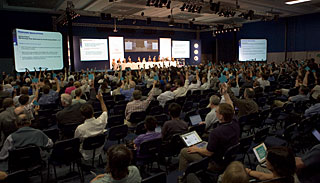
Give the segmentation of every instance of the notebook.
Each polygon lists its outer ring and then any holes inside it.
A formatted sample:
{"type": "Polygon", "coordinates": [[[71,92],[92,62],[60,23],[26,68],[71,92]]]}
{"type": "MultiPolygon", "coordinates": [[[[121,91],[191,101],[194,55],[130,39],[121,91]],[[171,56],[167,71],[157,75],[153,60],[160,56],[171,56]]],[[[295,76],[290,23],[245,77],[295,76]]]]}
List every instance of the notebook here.
{"type": "Polygon", "coordinates": [[[318,130],[314,129],[312,132],[312,134],[316,137],[319,142],[320,140],[320,132],[319,134],[318,130]]]}
{"type": "Polygon", "coordinates": [[[264,143],[262,143],[257,146],[253,148],[254,153],[257,159],[260,164],[261,165],[265,167],[266,167],[266,161],[267,153],[267,149],[264,143]]]}
{"type": "Polygon", "coordinates": [[[202,120],[200,115],[194,115],[189,117],[191,122],[192,126],[198,125],[202,120]]]}
{"type": "Polygon", "coordinates": [[[180,135],[181,138],[187,147],[191,147],[191,146],[195,145],[200,148],[206,147],[207,146],[207,142],[203,141],[202,140],[199,136],[196,131],[191,131],[193,132],[189,132],[185,134],[180,135]]]}

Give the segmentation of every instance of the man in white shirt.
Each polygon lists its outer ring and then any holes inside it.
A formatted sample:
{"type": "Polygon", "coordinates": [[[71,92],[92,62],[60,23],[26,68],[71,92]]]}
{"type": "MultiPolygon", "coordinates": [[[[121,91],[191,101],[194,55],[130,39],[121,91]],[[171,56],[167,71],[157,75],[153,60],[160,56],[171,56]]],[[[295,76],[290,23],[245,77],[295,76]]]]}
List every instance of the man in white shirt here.
{"type": "MultiPolygon", "coordinates": [[[[193,78],[191,83],[187,88],[187,90],[192,90],[190,91],[198,90],[200,89],[201,81],[200,83],[199,75],[199,71],[200,70],[196,69],[196,78],[193,78]]],[[[189,83],[189,80],[184,81],[187,83],[189,83]]],[[[188,72],[186,73],[187,77],[185,78],[188,78],[188,72]]]]}
{"type": "Polygon", "coordinates": [[[213,130],[214,124],[218,122],[219,121],[216,115],[216,109],[220,103],[220,97],[219,97],[216,95],[212,95],[210,98],[210,102],[208,106],[209,107],[211,108],[211,111],[206,115],[205,122],[201,122],[200,124],[204,124],[206,125],[205,130],[206,133],[210,133],[213,130]]]}
{"type": "MultiPolygon", "coordinates": [[[[94,117],[94,111],[92,105],[88,104],[83,104],[80,109],[81,114],[85,117],[85,120],[83,124],[79,125],[75,131],[75,135],[74,136],[75,138],[79,138],[81,142],[86,138],[95,136],[104,133],[108,118],[107,108],[104,102],[103,97],[100,93],[95,97],[100,101],[102,112],[102,114],[97,118],[94,117]]],[[[85,161],[93,157],[92,156],[93,151],[89,150],[83,150],[82,148],[82,144],[80,146],[80,151],[85,161]]],[[[103,147],[103,144],[102,146],[97,149],[96,148],[96,152],[95,156],[98,158],[100,154],[103,147]]]]}
{"type": "Polygon", "coordinates": [[[163,107],[164,107],[166,102],[170,100],[173,100],[175,96],[173,92],[171,90],[171,85],[168,83],[165,88],[166,91],[158,96],[157,99],[158,100],[160,105],[163,107]]]}

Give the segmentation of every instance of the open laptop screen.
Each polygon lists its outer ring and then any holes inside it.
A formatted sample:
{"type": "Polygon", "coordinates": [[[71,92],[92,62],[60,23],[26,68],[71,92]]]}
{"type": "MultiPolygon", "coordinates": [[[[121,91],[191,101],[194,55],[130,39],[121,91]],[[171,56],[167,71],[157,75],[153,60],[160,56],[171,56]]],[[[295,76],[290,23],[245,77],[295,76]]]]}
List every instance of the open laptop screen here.
{"type": "Polygon", "coordinates": [[[267,153],[267,149],[264,143],[261,143],[261,144],[253,148],[254,153],[256,157],[257,158],[259,163],[263,163],[266,159],[267,153]]]}
{"type": "Polygon", "coordinates": [[[192,126],[194,126],[200,123],[202,120],[200,115],[193,115],[195,116],[191,116],[189,117],[191,122],[192,126]]]}
{"type": "Polygon", "coordinates": [[[181,135],[180,136],[183,140],[185,144],[189,147],[198,143],[202,142],[202,140],[199,136],[196,131],[194,131],[181,135]]]}

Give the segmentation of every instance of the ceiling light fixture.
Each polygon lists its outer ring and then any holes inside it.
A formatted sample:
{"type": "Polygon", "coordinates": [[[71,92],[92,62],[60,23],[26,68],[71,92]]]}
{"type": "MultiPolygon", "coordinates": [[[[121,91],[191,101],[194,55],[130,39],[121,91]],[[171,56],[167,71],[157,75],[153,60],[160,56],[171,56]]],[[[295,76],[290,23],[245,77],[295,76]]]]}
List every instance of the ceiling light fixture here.
{"type": "Polygon", "coordinates": [[[285,4],[290,5],[294,5],[295,4],[307,2],[312,1],[310,0],[292,0],[294,1],[289,1],[285,2],[285,4]]]}

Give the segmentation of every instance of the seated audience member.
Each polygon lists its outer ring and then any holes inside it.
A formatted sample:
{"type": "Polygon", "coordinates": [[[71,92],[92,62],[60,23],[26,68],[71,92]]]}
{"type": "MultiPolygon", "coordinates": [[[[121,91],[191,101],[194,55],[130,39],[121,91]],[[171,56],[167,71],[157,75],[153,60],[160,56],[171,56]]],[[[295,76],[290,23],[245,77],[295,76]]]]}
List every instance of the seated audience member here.
{"type": "MultiPolygon", "coordinates": [[[[13,99],[14,105],[16,107],[20,106],[20,104],[18,100],[21,95],[29,95],[29,88],[26,86],[24,86],[20,88],[20,94],[19,96],[15,96],[13,99]]],[[[29,96],[30,103],[32,100],[33,100],[34,96],[29,96]]]]}
{"type": "Polygon", "coordinates": [[[249,177],[245,169],[243,164],[242,163],[238,161],[235,161],[230,163],[224,172],[222,176],[222,182],[220,183],[249,183],[249,177]]]}
{"type": "Polygon", "coordinates": [[[259,109],[259,108],[257,104],[253,99],[255,97],[255,93],[253,89],[251,88],[246,88],[244,92],[244,99],[239,99],[233,95],[233,93],[229,90],[228,92],[233,103],[239,109],[238,116],[239,118],[243,116],[250,115],[248,114],[257,113],[259,109]]]}
{"type": "Polygon", "coordinates": [[[116,183],[114,182],[123,183],[140,183],[142,178],[141,179],[140,173],[137,167],[135,166],[130,165],[132,160],[132,154],[130,150],[126,147],[123,145],[115,145],[111,147],[110,147],[107,153],[107,162],[106,173],[104,174],[99,175],[90,182],[93,183],[116,183]]]}
{"type": "Polygon", "coordinates": [[[80,103],[81,104],[87,103],[86,102],[86,100],[82,99],[81,100],[82,92],[81,88],[79,88],[75,90],[75,99],[72,99],[72,105],[80,103]]]}
{"type": "Polygon", "coordinates": [[[261,87],[259,82],[257,81],[256,80],[253,84],[253,88],[255,93],[255,96],[256,98],[263,97],[264,93],[264,89],[261,87]]]}
{"type": "Polygon", "coordinates": [[[258,79],[258,81],[260,85],[263,89],[264,91],[265,86],[270,86],[270,82],[268,80],[268,75],[266,74],[262,74],[261,78],[258,79]]]}
{"type": "Polygon", "coordinates": [[[39,99],[38,103],[41,105],[55,104],[57,99],[59,98],[60,86],[57,78],[54,78],[56,83],[57,89],[56,91],[52,90],[51,89],[49,85],[45,85],[43,88],[43,94],[39,99]]]}
{"type": "Polygon", "coordinates": [[[121,95],[120,88],[121,90],[122,83],[120,82],[118,82],[116,86],[118,87],[112,91],[112,96],[121,95]]]}
{"type": "Polygon", "coordinates": [[[174,134],[180,133],[187,132],[188,128],[188,124],[184,121],[180,119],[181,107],[180,105],[176,103],[173,103],[169,105],[168,109],[171,120],[165,122],[161,130],[162,136],[163,141],[169,141],[174,134]]]}
{"type": "Polygon", "coordinates": [[[296,166],[299,169],[310,167],[319,167],[320,163],[320,144],[318,144],[313,147],[306,153],[301,157],[297,157],[295,158],[296,166]]]}
{"type": "Polygon", "coordinates": [[[0,85],[0,100],[6,98],[10,97],[13,95],[11,93],[5,90],[4,91],[4,87],[1,83],[0,85]]]}
{"type": "MultiPolygon", "coordinates": [[[[82,115],[85,119],[84,123],[80,125],[76,128],[74,138],[79,138],[82,143],[85,138],[86,138],[94,136],[101,134],[103,134],[107,123],[108,115],[107,108],[104,102],[102,94],[98,94],[96,97],[100,102],[102,111],[103,111],[101,115],[97,118],[94,117],[94,111],[92,105],[88,104],[84,104],[80,107],[80,111],[82,115]]],[[[82,149],[82,145],[81,143],[80,150],[80,151],[85,161],[93,157],[92,156],[93,151],[89,150],[84,150],[82,149]]],[[[100,157],[99,156],[103,147],[102,145],[101,147],[96,150],[96,157],[100,157]]]]}
{"type": "Polygon", "coordinates": [[[76,89],[76,86],[74,86],[74,80],[73,76],[71,77],[70,75],[68,79],[69,79],[69,81],[67,87],[65,90],[65,93],[69,94],[70,96],[71,94],[71,92],[76,89]]]}
{"type": "Polygon", "coordinates": [[[145,141],[152,140],[152,139],[161,138],[161,133],[157,132],[155,132],[155,128],[157,127],[157,122],[155,118],[156,117],[151,116],[147,116],[145,120],[145,124],[144,125],[147,130],[146,134],[142,134],[137,137],[134,141],[135,150],[136,148],[137,150],[137,156],[139,156],[140,145],[145,141]]]}
{"type": "Polygon", "coordinates": [[[309,91],[308,87],[307,87],[303,85],[301,85],[299,89],[299,94],[291,97],[289,97],[288,101],[293,102],[295,102],[308,101],[309,99],[308,93],[309,91]]]}
{"type": "Polygon", "coordinates": [[[72,105],[72,99],[71,95],[67,94],[62,94],[61,97],[61,105],[65,108],[58,112],[57,111],[56,117],[58,125],[60,124],[65,125],[63,124],[74,123],[82,123],[84,120],[83,116],[81,115],[80,110],[81,105],[80,103],[72,105]]]}
{"type": "Polygon", "coordinates": [[[45,135],[41,130],[35,129],[30,127],[31,123],[31,120],[25,114],[21,114],[17,116],[16,125],[18,129],[18,130],[13,133],[7,137],[1,150],[0,155],[0,160],[5,160],[9,155],[9,151],[12,150],[23,147],[26,147],[32,145],[44,148],[49,148],[53,146],[53,144],[52,140],[45,135]]]}
{"type": "Polygon", "coordinates": [[[34,118],[34,112],[37,116],[37,112],[40,108],[39,106],[35,105],[34,106],[34,101],[36,101],[38,97],[38,91],[39,93],[38,86],[37,84],[35,96],[33,100],[30,103],[29,100],[29,96],[27,95],[23,95],[19,97],[19,100],[20,106],[16,108],[15,109],[14,111],[16,115],[25,114],[29,118],[27,119],[33,120],[34,118]]]}
{"type": "Polygon", "coordinates": [[[317,101],[317,103],[313,105],[306,110],[304,114],[305,117],[310,117],[316,114],[320,114],[320,95],[318,95],[317,99],[316,103],[317,101]]]}
{"type": "MultiPolygon", "coordinates": [[[[218,119],[216,115],[216,109],[218,106],[220,102],[220,98],[216,95],[214,95],[210,97],[208,108],[209,106],[211,109],[211,110],[206,116],[204,124],[206,125],[205,130],[206,133],[210,133],[213,129],[216,123],[218,123],[218,119]]],[[[203,124],[203,122],[200,123],[203,124]]]]}
{"type": "Polygon", "coordinates": [[[270,182],[285,183],[298,183],[299,181],[295,174],[296,170],[295,158],[293,152],[286,147],[277,147],[276,146],[268,148],[267,152],[266,163],[267,161],[266,167],[267,169],[260,167],[262,166],[257,166],[256,172],[247,168],[246,170],[249,176],[253,177],[259,180],[269,180],[270,182]]]}
{"type": "Polygon", "coordinates": [[[162,92],[162,90],[160,88],[160,84],[157,80],[156,83],[153,89],[153,90],[148,93],[148,96],[151,95],[152,91],[153,92],[153,96],[159,96],[162,92]]]}
{"type": "Polygon", "coordinates": [[[187,92],[187,88],[188,84],[186,81],[184,85],[183,82],[181,79],[177,79],[175,82],[175,87],[177,87],[173,92],[173,93],[175,97],[176,98],[180,97],[185,96],[187,92]]]}
{"type": "Polygon", "coordinates": [[[250,76],[244,76],[245,81],[242,85],[241,88],[243,89],[248,88],[252,88],[253,86],[253,84],[252,80],[250,76]]]}
{"type": "MultiPolygon", "coordinates": [[[[143,93],[139,90],[134,90],[133,95],[133,101],[129,102],[126,107],[125,112],[125,123],[130,127],[136,126],[136,124],[134,124],[129,121],[130,119],[131,114],[135,112],[139,112],[146,111],[150,103],[153,98],[153,92],[151,95],[150,94],[146,100],[141,100],[142,94],[143,93]]],[[[155,86],[156,82],[157,81],[154,81],[153,88],[151,91],[152,93],[155,86]]]]}
{"type": "Polygon", "coordinates": [[[111,89],[108,85],[108,84],[107,80],[100,79],[99,81],[102,80],[102,82],[100,86],[99,85],[98,93],[106,94],[109,93],[110,94],[111,89]]]}
{"type": "MultiPolygon", "coordinates": [[[[187,87],[187,90],[192,90],[190,91],[198,90],[200,89],[201,81],[200,83],[199,74],[199,70],[196,70],[196,78],[193,78],[190,85],[187,87]]],[[[189,78],[188,70],[186,73],[186,79],[185,84],[186,82],[185,86],[188,85],[189,81],[188,77],[189,78]]]]}
{"type": "Polygon", "coordinates": [[[173,100],[175,96],[174,97],[174,93],[171,90],[171,86],[168,82],[168,84],[166,84],[165,88],[165,92],[160,94],[157,98],[158,102],[159,100],[159,106],[160,104],[163,108],[164,107],[166,102],[170,100],[173,100]]]}
{"type": "Polygon", "coordinates": [[[213,129],[211,133],[209,134],[209,138],[207,146],[200,148],[196,146],[192,146],[187,148],[183,148],[180,153],[179,162],[179,171],[185,171],[189,163],[200,160],[204,157],[212,157],[213,162],[210,163],[209,170],[222,170],[224,167],[222,158],[227,149],[232,146],[239,142],[240,132],[240,128],[237,121],[234,117],[234,111],[233,106],[228,103],[221,103],[216,109],[216,115],[219,120],[219,124],[217,128],[213,129]]]}
{"type": "Polygon", "coordinates": [[[12,98],[5,98],[3,101],[3,107],[4,111],[0,113],[0,129],[1,129],[0,133],[4,134],[3,135],[3,137],[1,137],[0,146],[4,145],[3,144],[3,141],[12,133],[16,131],[17,129],[16,124],[15,126],[16,115],[14,111],[14,106],[12,98]]]}
{"type": "Polygon", "coordinates": [[[120,90],[120,94],[124,95],[125,96],[125,100],[128,101],[130,101],[132,97],[133,93],[135,89],[136,84],[135,83],[131,78],[132,78],[131,73],[129,77],[131,79],[127,80],[129,79],[126,79],[126,84],[122,79],[122,84],[120,90]]]}
{"type": "MultiPolygon", "coordinates": [[[[224,172],[220,177],[219,175],[218,183],[249,183],[249,177],[242,163],[238,161],[234,161],[229,164],[224,172]]],[[[187,183],[201,183],[199,179],[192,173],[187,176],[187,183]]]]}
{"type": "Polygon", "coordinates": [[[231,88],[230,87],[231,90],[234,94],[234,96],[239,97],[240,88],[239,87],[238,80],[238,76],[236,76],[236,81],[232,81],[230,84],[231,88]]]}
{"type": "Polygon", "coordinates": [[[317,80],[317,85],[312,89],[310,93],[312,98],[312,99],[316,100],[318,97],[319,95],[320,97],[320,78],[318,79],[317,80]]]}
{"type": "Polygon", "coordinates": [[[74,85],[75,89],[72,90],[70,95],[73,97],[71,98],[75,98],[76,94],[75,96],[75,90],[79,88],[81,89],[81,82],[80,81],[76,81],[75,83],[74,81],[74,85]]]}

